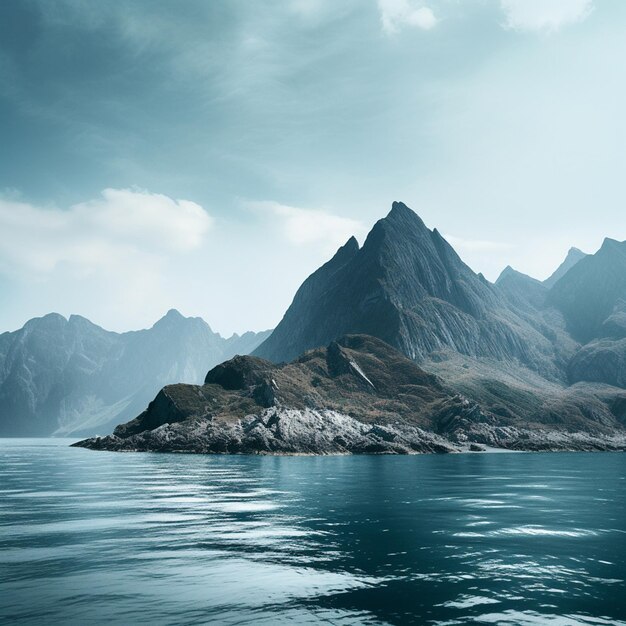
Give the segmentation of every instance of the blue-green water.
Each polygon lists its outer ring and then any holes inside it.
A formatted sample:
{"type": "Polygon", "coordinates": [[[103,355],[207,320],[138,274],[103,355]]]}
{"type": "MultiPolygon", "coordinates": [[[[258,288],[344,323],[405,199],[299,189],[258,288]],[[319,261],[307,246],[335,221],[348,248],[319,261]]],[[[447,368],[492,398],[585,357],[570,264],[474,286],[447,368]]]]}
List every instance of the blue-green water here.
{"type": "Polygon", "coordinates": [[[107,453],[68,448],[65,440],[0,440],[0,623],[65,624],[110,623],[181,624],[554,624],[559,626],[626,623],[626,455],[616,453],[490,454],[402,457],[241,457],[107,453]]]}

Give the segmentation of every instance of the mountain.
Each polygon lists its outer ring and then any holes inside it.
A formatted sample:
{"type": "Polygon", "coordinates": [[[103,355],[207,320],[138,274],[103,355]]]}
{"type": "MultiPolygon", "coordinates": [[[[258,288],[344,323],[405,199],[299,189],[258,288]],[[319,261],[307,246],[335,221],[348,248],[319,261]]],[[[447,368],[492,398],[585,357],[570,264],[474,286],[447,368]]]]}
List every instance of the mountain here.
{"type": "Polygon", "coordinates": [[[568,375],[571,382],[584,381],[600,382],[626,388],[626,243],[606,238],[599,251],[582,259],[559,280],[550,290],[547,302],[561,311],[567,323],[567,327],[572,336],[583,344],[568,363],[568,375]]]}
{"type": "Polygon", "coordinates": [[[162,386],[174,382],[200,382],[208,368],[236,354],[249,352],[267,337],[269,333],[250,333],[225,339],[215,332],[200,318],[186,318],[172,309],[150,329],[121,333],[106,331],[83,317],[73,315],[68,319],[54,313],[28,321],[21,330],[0,334],[0,436],[42,436],[82,433],[87,434],[112,428],[116,424],[137,414],[162,386]]]}
{"type": "Polygon", "coordinates": [[[537,412],[528,412],[524,419],[487,412],[474,400],[457,394],[449,386],[379,339],[362,335],[351,335],[332,342],[326,347],[310,351],[288,364],[276,364],[254,356],[237,357],[210,370],[203,385],[172,385],[165,387],[137,418],[116,428],[113,435],[88,439],[73,445],[106,450],[146,450],[166,452],[307,454],[447,452],[465,450],[482,450],[484,445],[526,450],[565,449],[585,450],[606,449],[626,449],[626,391],[609,398],[604,389],[596,393],[587,387],[576,392],[586,398],[583,409],[578,408],[576,393],[563,394],[558,390],[542,394],[537,412]]]}
{"type": "Polygon", "coordinates": [[[508,267],[493,285],[467,267],[436,229],[430,230],[408,206],[395,201],[389,214],[375,224],[361,248],[353,237],[301,285],[277,329],[247,357],[236,357],[211,369],[202,385],[171,385],[164,387],[138,417],[116,428],[113,435],[79,443],[96,449],[213,452],[308,453],[448,451],[483,445],[516,449],[623,449],[626,443],[626,245],[608,239],[597,253],[578,260],[550,287],[508,267]]]}
{"type": "Polygon", "coordinates": [[[575,247],[571,247],[565,259],[553,273],[552,275],[543,281],[543,285],[549,289],[574,266],[581,260],[588,255],[575,247]]]}
{"type": "Polygon", "coordinates": [[[528,310],[534,312],[538,311],[544,307],[548,289],[545,284],[533,278],[515,270],[511,267],[507,266],[497,279],[495,284],[510,304],[512,306],[522,310],[528,310]]]}
{"type": "Polygon", "coordinates": [[[626,243],[607,238],[597,252],[582,259],[561,278],[551,289],[548,298],[548,303],[561,310],[567,322],[569,331],[578,340],[583,342],[612,333],[619,337],[626,337],[626,324],[624,326],[626,294],[626,243]]]}
{"type": "Polygon", "coordinates": [[[288,361],[308,350],[350,333],[368,334],[383,340],[418,362],[439,351],[448,350],[475,357],[493,358],[505,361],[516,360],[552,379],[562,379],[564,362],[570,356],[561,354],[555,333],[546,320],[531,324],[509,301],[502,291],[468,268],[436,229],[430,231],[416,214],[403,203],[394,202],[390,214],[375,224],[361,249],[353,237],[330,260],[307,279],[297,292],[291,305],[270,337],[254,351],[255,355],[275,362],[288,361]]]}

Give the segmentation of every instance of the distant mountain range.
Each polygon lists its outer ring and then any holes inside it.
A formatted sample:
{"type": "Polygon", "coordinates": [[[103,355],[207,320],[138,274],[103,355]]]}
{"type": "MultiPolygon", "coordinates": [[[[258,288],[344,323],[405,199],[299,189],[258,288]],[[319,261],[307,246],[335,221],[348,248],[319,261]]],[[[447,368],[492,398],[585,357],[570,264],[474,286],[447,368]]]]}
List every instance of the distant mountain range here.
{"type": "Polygon", "coordinates": [[[607,239],[597,254],[587,255],[574,248],[553,275],[543,283],[507,267],[494,285],[470,269],[436,229],[431,230],[405,204],[395,201],[389,214],[375,224],[361,248],[353,237],[330,260],[305,280],[275,331],[248,356],[225,364],[200,387],[168,386],[132,425],[119,427],[113,437],[84,444],[112,449],[183,449],[213,451],[304,452],[363,451],[363,432],[373,449],[405,451],[435,444],[426,436],[413,437],[406,428],[420,428],[445,438],[452,447],[462,442],[522,449],[616,449],[626,441],[626,243],[607,239]],[[343,353],[341,371],[338,375],[331,354],[343,353]],[[418,412],[415,398],[430,398],[418,412]],[[441,418],[439,402],[449,407],[445,418],[441,418]],[[362,389],[353,389],[356,376],[362,389]],[[389,380],[399,376],[397,386],[389,380]]]}
{"type": "Polygon", "coordinates": [[[247,354],[259,345],[270,333],[250,333],[225,339],[213,332],[207,323],[199,318],[186,318],[175,310],[171,310],[150,329],[121,333],[107,331],[82,317],[74,315],[67,319],[56,313],[30,320],[19,331],[0,333],[0,436],[88,435],[98,432],[109,432],[118,423],[136,416],[164,385],[176,382],[199,383],[211,367],[237,354],[247,354]]]}

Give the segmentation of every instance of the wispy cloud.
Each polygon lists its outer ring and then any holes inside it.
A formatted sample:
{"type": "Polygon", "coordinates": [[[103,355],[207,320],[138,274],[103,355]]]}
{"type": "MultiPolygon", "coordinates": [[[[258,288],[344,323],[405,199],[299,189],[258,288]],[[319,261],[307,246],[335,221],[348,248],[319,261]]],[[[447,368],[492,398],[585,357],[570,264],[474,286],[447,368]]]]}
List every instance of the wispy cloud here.
{"type": "Polygon", "coordinates": [[[8,197],[0,198],[0,271],[10,274],[25,272],[43,273],[53,271],[60,266],[82,274],[123,267],[120,281],[144,264],[149,266],[155,258],[192,250],[198,247],[212,224],[212,219],[202,207],[192,201],[178,200],[143,190],[119,189],[105,189],[100,197],[62,209],[37,206],[8,197]]]}
{"type": "Polygon", "coordinates": [[[289,206],[271,201],[245,202],[245,206],[266,216],[275,221],[286,239],[291,243],[297,245],[316,245],[322,247],[325,252],[333,252],[351,236],[362,237],[366,232],[366,227],[360,221],[335,215],[326,211],[289,206]]]}
{"type": "Polygon", "coordinates": [[[532,31],[555,32],[565,26],[585,20],[593,10],[593,0],[501,0],[500,4],[505,15],[504,27],[519,31],[532,31]]]}
{"type": "Polygon", "coordinates": [[[418,28],[422,30],[431,30],[437,23],[437,19],[432,10],[421,3],[414,2],[413,0],[378,0],[378,4],[383,31],[387,34],[395,34],[403,28],[408,27],[418,28]]]}

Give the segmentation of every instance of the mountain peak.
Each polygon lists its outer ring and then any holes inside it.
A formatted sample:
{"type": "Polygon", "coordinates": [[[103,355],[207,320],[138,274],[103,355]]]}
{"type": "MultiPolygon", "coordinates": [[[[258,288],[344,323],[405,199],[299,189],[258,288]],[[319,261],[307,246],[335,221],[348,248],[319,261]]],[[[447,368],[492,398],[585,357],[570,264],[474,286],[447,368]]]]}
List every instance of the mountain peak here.
{"type": "Polygon", "coordinates": [[[405,226],[410,226],[428,230],[426,226],[418,214],[401,201],[393,201],[391,210],[381,222],[386,223],[401,224],[405,226]]]}
{"type": "Polygon", "coordinates": [[[511,265],[507,265],[502,271],[498,277],[495,282],[496,285],[500,284],[501,282],[509,276],[514,276],[517,272],[511,265]]]}
{"type": "Polygon", "coordinates": [[[338,249],[334,256],[337,257],[347,256],[351,256],[359,251],[360,247],[357,239],[352,235],[346,242],[345,244],[338,249]]]}
{"type": "Polygon", "coordinates": [[[343,247],[346,248],[354,249],[358,250],[359,248],[359,244],[355,236],[351,236],[348,240],[344,245],[343,247]]]}
{"type": "Polygon", "coordinates": [[[212,332],[209,325],[200,317],[186,317],[177,310],[172,308],[161,318],[153,325],[153,328],[173,329],[187,327],[185,328],[196,327],[207,327],[212,332]]]}
{"type": "MultiPolygon", "coordinates": [[[[288,361],[308,350],[328,343],[345,334],[365,334],[377,337],[402,351],[413,359],[421,359],[431,352],[450,347],[469,355],[479,354],[498,357],[511,356],[529,361],[533,358],[522,339],[505,339],[506,332],[515,333],[514,324],[509,331],[490,311],[508,307],[504,297],[483,279],[479,278],[460,258],[438,231],[429,229],[415,212],[401,202],[395,201],[388,215],[376,222],[360,250],[346,246],[306,280],[298,290],[289,308],[273,333],[253,354],[277,362],[288,361]],[[490,334],[489,345],[477,338],[481,333],[490,334]],[[353,250],[351,254],[343,253],[344,249],[353,250]]],[[[507,310],[505,314],[512,318],[514,314],[507,310]]]]}
{"type": "Polygon", "coordinates": [[[550,303],[557,307],[564,314],[569,332],[579,341],[585,343],[602,335],[604,322],[613,314],[615,306],[622,300],[626,300],[626,243],[609,238],[605,238],[601,247],[594,255],[588,255],[571,269],[550,289],[550,303]]]}
{"type": "Polygon", "coordinates": [[[56,312],[52,312],[39,317],[33,318],[27,321],[23,328],[46,327],[54,325],[64,325],[67,323],[67,319],[62,315],[56,312]]]}
{"type": "Polygon", "coordinates": [[[413,213],[413,212],[407,205],[400,201],[393,201],[392,204],[391,212],[409,212],[413,213]]]}
{"type": "Polygon", "coordinates": [[[589,256],[576,247],[571,247],[563,261],[550,277],[543,281],[543,283],[546,287],[550,288],[582,259],[589,256]]]}
{"type": "Polygon", "coordinates": [[[600,250],[604,250],[619,249],[626,248],[626,242],[621,242],[617,240],[612,238],[606,237],[603,242],[600,250]]]}
{"type": "Polygon", "coordinates": [[[184,319],[184,317],[177,309],[171,308],[173,309],[169,309],[164,317],[164,319],[184,319]]]}

